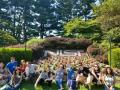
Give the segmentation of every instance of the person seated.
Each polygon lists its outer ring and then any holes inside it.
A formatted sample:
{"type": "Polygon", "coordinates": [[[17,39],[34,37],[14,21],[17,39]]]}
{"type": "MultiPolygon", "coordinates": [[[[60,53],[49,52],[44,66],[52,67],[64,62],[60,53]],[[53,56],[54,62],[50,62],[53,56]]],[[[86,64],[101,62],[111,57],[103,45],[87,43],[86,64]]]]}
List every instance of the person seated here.
{"type": "Polygon", "coordinates": [[[58,89],[59,90],[63,90],[63,82],[64,72],[63,65],[60,65],[60,66],[56,72],[55,74],[55,78],[58,89]]]}
{"type": "Polygon", "coordinates": [[[69,90],[77,90],[77,86],[76,79],[75,73],[72,77],[70,84],[69,90]]]}
{"type": "Polygon", "coordinates": [[[115,80],[115,75],[112,69],[113,68],[107,67],[106,66],[104,78],[105,89],[103,90],[115,90],[114,86],[116,81],[115,80]]]}
{"type": "Polygon", "coordinates": [[[45,80],[48,84],[48,85],[51,89],[51,85],[53,80],[53,72],[51,72],[50,67],[47,72],[47,78],[45,80]]]}
{"type": "Polygon", "coordinates": [[[69,89],[70,90],[76,90],[76,83],[75,72],[73,67],[69,67],[71,68],[67,69],[67,85],[69,89]]]}
{"type": "Polygon", "coordinates": [[[21,73],[25,73],[25,69],[27,65],[26,64],[25,60],[21,60],[20,65],[18,68],[20,72],[21,73]]]}
{"type": "Polygon", "coordinates": [[[97,65],[93,65],[95,66],[91,69],[91,73],[93,76],[93,81],[92,82],[96,84],[101,84],[100,77],[101,72],[100,71],[100,67],[97,65]]]}
{"type": "Polygon", "coordinates": [[[78,86],[78,89],[80,84],[87,85],[89,90],[90,88],[91,90],[91,85],[93,78],[90,71],[88,67],[82,66],[81,66],[78,71],[77,78],[76,76],[77,88],[78,86]]]}
{"type": "Polygon", "coordinates": [[[100,74],[100,78],[99,78],[101,82],[101,84],[104,84],[104,79],[106,67],[102,67],[101,70],[100,74]]]}
{"type": "Polygon", "coordinates": [[[82,63],[78,71],[78,73],[76,79],[77,83],[79,84],[80,83],[85,84],[88,76],[89,76],[90,72],[88,67],[86,67],[82,66],[82,63]]]}
{"type": "Polygon", "coordinates": [[[26,66],[25,71],[26,79],[33,79],[34,81],[34,77],[36,76],[36,70],[38,65],[34,64],[29,63],[31,62],[26,62],[26,66]]]}
{"type": "Polygon", "coordinates": [[[8,74],[5,72],[8,70],[5,70],[4,65],[4,63],[2,62],[0,62],[0,86],[5,84],[6,82],[7,84],[8,78],[8,74]]]}
{"type": "Polygon", "coordinates": [[[11,60],[8,64],[7,62],[6,69],[8,69],[9,73],[12,75],[14,71],[15,71],[18,65],[18,63],[15,59],[15,57],[11,57],[11,60]]]}
{"type": "Polygon", "coordinates": [[[36,81],[34,86],[35,86],[36,88],[38,83],[43,84],[44,82],[47,78],[47,76],[48,78],[47,73],[45,69],[41,71],[39,76],[37,80],[36,81]]]}
{"type": "Polygon", "coordinates": [[[69,70],[67,67],[67,85],[69,89],[70,87],[70,85],[73,78],[75,74],[74,69],[71,67],[69,67],[69,70]]]}
{"type": "Polygon", "coordinates": [[[4,67],[4,63],[2,62],[0,62],[0,74],[4,73],[5,71],[4,67]]]}
{"type": "Polygon", "coordinates": [[[22,74],[20,74],[19,70],[15,70],[13,73],[13,74],[10,81],[2,87],[1,86],[0,90],[19,90],[21,82],[22,82],[22,74]]]}

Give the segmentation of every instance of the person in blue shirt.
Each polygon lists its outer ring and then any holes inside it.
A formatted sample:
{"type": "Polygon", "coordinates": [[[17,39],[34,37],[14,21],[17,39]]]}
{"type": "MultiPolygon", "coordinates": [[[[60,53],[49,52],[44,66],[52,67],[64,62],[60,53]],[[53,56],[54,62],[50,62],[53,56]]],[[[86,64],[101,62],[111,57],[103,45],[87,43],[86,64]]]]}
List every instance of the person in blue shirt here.
{"type": "Polygon", "coordinates": [[[75,75],[74,69],[71,67],[68,69],[67,70],[67,84],[68,88],[72,88],[71,87],[72,84],[71,84],[73,80],[73,78],[75,75]]]}
{"type": "Polygon", "coordinates": [[[18,65],[17,60],[16,62],[15,57],[11,57],[11,61],[8,63],[7,63],[6,67],[9,73],[12,75],[16,69],[18,65]]]}

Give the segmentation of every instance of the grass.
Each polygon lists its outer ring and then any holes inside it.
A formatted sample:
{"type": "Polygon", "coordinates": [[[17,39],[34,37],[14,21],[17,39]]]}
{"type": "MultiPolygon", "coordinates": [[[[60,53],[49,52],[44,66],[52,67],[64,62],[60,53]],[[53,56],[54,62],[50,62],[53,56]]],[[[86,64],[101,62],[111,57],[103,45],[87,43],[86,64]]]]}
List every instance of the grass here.
{"type": "MultiPolygon", "coordinates": [[[[21,90],[58,90],[56,85],[54,82],[51,87],[51,88],[47,86],[49,85],[46,84],[40,85],[36,88],[34,88],[34,83],[29,82],[26,82],[22,83],[22,85],[21,90]]],[[[99,86],[93,85],[92,88],[92,90],[104,90],[104,86],[99,86]]],[[[86,87],[82,86],[81,85],[80,89],[77,90],[88,90],[86,87]]],[[[116,90],[120,90],[120,83],[118,84],[116,84],[116,90]]],[[[68,90],[66,84],[64,84],[64,90],[68,90]]]]}

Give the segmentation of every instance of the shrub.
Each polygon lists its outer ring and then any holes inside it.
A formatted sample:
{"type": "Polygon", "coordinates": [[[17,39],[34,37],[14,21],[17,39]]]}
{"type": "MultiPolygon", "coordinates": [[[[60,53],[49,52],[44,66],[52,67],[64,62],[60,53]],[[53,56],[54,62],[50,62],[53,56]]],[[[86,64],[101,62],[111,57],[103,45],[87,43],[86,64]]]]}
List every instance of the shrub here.
{"type": "Polygon", "coordinates": [[[45,42],[41,44],[40,45],[44,47],[46,49],[79,49],[86,50],[88,46],[92,44],[92,41],[91,41],[87,39],[83,39],[69,38],[59,38],[53,37],[51,38],[47,38],[45,42]]]}
{"type": "Polygon", "coordinates": [[[30,46],[35,46],[39,44],[44,42],[46,40],[44,39],[33,38],[31,39],[28,41],[27,40],[27,44],[28,48],[30,46]]]}
{"type": "Polygon", "coordinates": [[[39,58],[44,56],[44,51],[43,47],[39,47],[41,46],[32,48],[32,53],[33,51],[32,56],[34,57],[31,57],[35,60],[38,60],[39,58]]]}
{"type": "Polygon", "coordinates": [[[97,45],[99,44],[92,44],[94,45],[90,45],[87,49],[88,54],[93,57],[100,62],[105,63],[107,64],[108,62],[107,56],[106,51],[107,53],[107,49],[102,47],[101,48],[97,45]]]}
{"type": "Polygon", "coordinates": [[[99,51],[100,51],[99,47],[96,46],[98,45],[91,45],[87,48],[87,52],[92,56],[99,55],[99,51]]]}
{"type": "Polygon", "coordinates": [[[44,41],[38,44],[36,45],[38,46],[34,46],[32,47],[33,55],[33,59],[37,60],[41,57],[43,56],[44,52],[44,50],[48,50],[47,49],[49,50],[58,49],[75,49],[73,50],[78,49],[86,50],[88,46],[92,44],[92,42],[90,40],[86,39],[82,39],[68,38],[61,38],[51,37],[49,38],[44,39],[44,41]]]}
{"type": "Polygon", "coordinates": [[[0,46],[5,46],[17,44],[17,40],[12,36],[8,33],[4,31],[0,30],[0,46]]]}
{"type": "MultiPolygon", "coordinates": [[[[112,49],[111,56],[111,63],[112,67],[115,67],[120,68],[120,48],[115,48],[117,49],[112,49]]],[[[110,64],[110,52],[108,52],[108,60],[110,64]]]]}
{"type": "Polygon", "coordinates": [[[26,52],[24,48],[0,48],[0,60],[4,62],[5,62],[5,63],[10,61],[10,57],[13,56],[15,56],[17,61],[20,61],[21,59],[30,60],[28,61],[32,60],[32,50],[28,49],[27,48],[26,52]]]}
{"type": "Polygon", "coordinates": [[[6,47],[8,48],[25,48],[25,45],[23,44],[16,44],[18,45],[12,45],[6,47]]]}
{"type": "MultiPolygon", "coordinates": [[[[91,41],[87,39],[83,39],[69,38],[64,38],[50,37],[51,38],[40,39],[34,38],[28,41],[27,44],[27,48],[32,48],[33,54],[32,52],[33,58],[34,60],[38,60],[39,58],[43,56],[44,52],[44,50],[45,50],[49,49],[47,50],[53,49],[51,50],[56,49],[79,49],[86,50],[88,46],[92,44],[92,41],[91,41]]],[[[12,46],[15,47],[19,46],[19,45],[15,45],[17,46],[12,46]]],[[[24,47],[24,45],[20,45],[22,47],[24,47]]]]}

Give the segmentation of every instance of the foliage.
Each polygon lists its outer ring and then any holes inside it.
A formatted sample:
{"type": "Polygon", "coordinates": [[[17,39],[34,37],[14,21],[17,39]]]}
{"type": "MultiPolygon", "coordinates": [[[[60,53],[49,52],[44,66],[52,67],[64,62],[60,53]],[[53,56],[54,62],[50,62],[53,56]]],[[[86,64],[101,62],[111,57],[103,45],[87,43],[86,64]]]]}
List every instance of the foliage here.
{"type": "Polygon", "coordinates": [[[0,46],[5,46],[17,44],[17,40],[12,36],[8,33],[4,31],[1,31],[0,29],[0,46]]]}
{"type": "MultiPolygon", "coordinates": [[[[116,49],[112,49],[111,56],[111,63],[112,67],[115,67],[120,68],[120,48],[114,48],[116,49]]],[[[110,64],[110,52],[108,52],[108,58],[110,64]]]]}
{"type": "Polygon", "coordinates": [[[10,61],[10,57],[13,56],[15,56],[17,61],[19,61],[23,59],[30,61],[32,60],[32,50],[28,49],[27,48],[26,52],[24,48],[0,48],[0,60],[6,63],[10,61]]]}
{"type": "Polygon", "coordinates": [[[35,46],[37,47],[32,47],[32,53],[33,51],[32,56],[34,57],[31,57],[35,60],[40,60],[38,59],[44,56],[44,48],[41,46],[35,46]]]}
{"type": "Polygon", "coordinates": [[[65,24],[64,29],[65,29],[64,34],[66,37],[82,38],[85,38],[90,39],[94,41],[98,41],[96,42],[100,41],[102,34],[101,30],[99,26],[96,22],[95,20],[91,20],[85,21],[79,18],[74,18],[76,19],[73,19],[67,23],[65,24]]]}
{"type": "Polygon", "coordinates": [[[119,27],[120,25],[120,11],[119,13],[120,9],[120,6],[119,8],[120,2],[119,0],[106,0],[102,3],[103,4],[95,8],[96,15],[98,16],[97,19],[103,28],[106,30],[116,27],[119,27]]]}
{"type": "Polygon", "coordinates": [[[27,41],[27,45],[28,47],[31,46],[35,46],[41,43],[45,42],[45,39],[33,38],[27,41]]]}
{"type": "MultiPolygon", "coordinates": [[[[23,44],[15,44],[17,45],[12,45],[6,47],[8,48],[25,48],[25,45],[23,44]]],[[[28,48],[28,47],[27,46],[27,48],[28,48]]]]}
{"type": "MultiPolygon", "coordinates": [[[[108,40],[104,40],[98,45],[101,47],[103,47],[109,49],[110,47],[110,43],[109,38],[108,40]]],[[[111,46],[112,48],[115,47],[115,44],[111,42],[111,46]]]]}
{"type": "Polygon", "coordinates": [[[17,39],[19,43],[22,43],[28,40],[33,37],[39,37],[43,38],[45,36],[53,35],[53,32],[56,31],[57,35],[60,35],[62,33],[63,29],[63,24],[71,19],[75,17],[81,17],[86,20],[92,17],[91,11],[92,9],[91,5],[93,2],[94,4],[96,0],[57,0],[0,0],[0,29],[8,32],[12,35],[17,39]]]}
{"type": "MultiPolygon", "coordinates": [[[[69,38],[64,38],[50,37],[51,38],[42,39],[34,38],[28,41],[27,44],[27,48],[32,48],[32,57],[34,60],[38,60],[41,56],[42,58],[44,53],[45,48],[46,50],[49,49],[75,49],[73,50],[78,49],[86,50],[88,46],[92,44],[92,41],[91,41],[87,39],[83,39],[69,38]]],[[[24,45],[16,45],[14,46],[9,46],[12,48],[17,48],[15,47],[20,48],[20,47],[24,48],[24,45]]]]}
{"type": "Polygon", "coordinates": [[[104,1],[101,5],[94,8],[94,11],[97,17],[96,19],[98,23],[100,23],[102,30],[102,31],[104,35],[103,39],[106,40],[109,38],[107,37],[111,35],[112,37],[112,42],[115,43],[119,43],[120,41],[120,32],[119,34],[120,30],[120,9],[119,4],[120,6],[120,0],[104,0],[104,1]]]}
{"type": "Polygon", "coordinates": [[[107,36],[108,35],[111,35],[112,41],[112,42],[117,43],[119,43],[120,41],[120,27],[116,27],[112,29],[108,32],[107,36]]]}
{"type": "Polygon", "coordinates": [[[97,61],[104,63],[108,63],[107,54],[106,55],[107,49],[105,47],[101,47],[97,44],[93,44],[91,45],[87,48],[87,52],[90,56],[94,57],[97,61]]]}
{"type": "Polygon", "coordinates": [[[99,49],[98,45],[90,45],[87,49],[87,51],[90,55],[95,56],[93,55],[98,55],[100,52],[100,47],[99,49]]]}
{"type": "Polygon", "coordinates": [[[87,39],[81,39],[71,38],[73,39],[69,38],[61,38],[51,37],[53,38],[48,38],[45,40],[47,41],[40,45],[42,46],[46,49],[81,49],[86,50],[88,46],[92,44],[92,41],[91,41],[87,39]]]}

